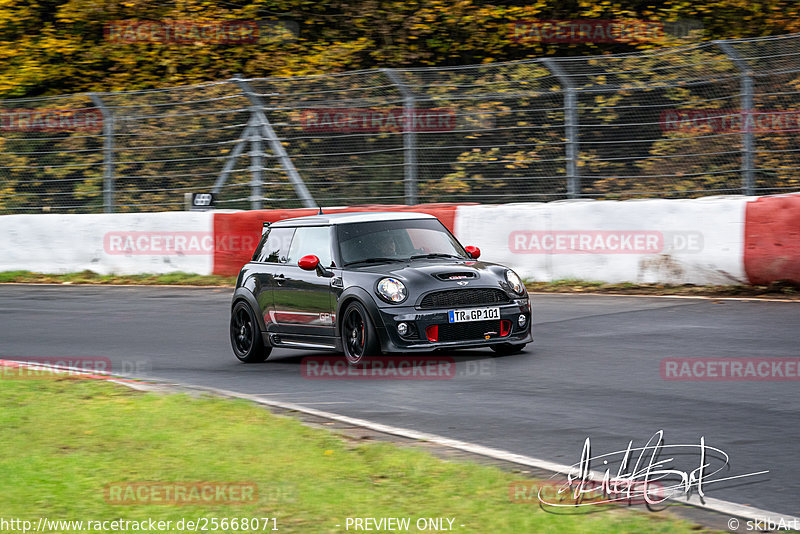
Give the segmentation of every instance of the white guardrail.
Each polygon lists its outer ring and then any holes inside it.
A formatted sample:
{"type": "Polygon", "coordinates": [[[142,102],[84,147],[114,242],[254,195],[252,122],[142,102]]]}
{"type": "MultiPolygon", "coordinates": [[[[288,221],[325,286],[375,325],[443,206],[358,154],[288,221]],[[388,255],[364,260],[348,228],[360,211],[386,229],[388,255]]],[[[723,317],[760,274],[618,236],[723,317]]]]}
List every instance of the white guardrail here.
{"type": "MultiPolygon", "coordinates": [[[[481,247],[481,259],[509,265],[526,278],[539,281],[574,279],[613,282],[699,284],[767,283],[776,280],[800,281],[800,194],[771,197],[709,197],[685,200],[573,201],[495,205],[435,205],[338,208],[326,211],[400,210],[433,213],[465,244],[481,247]]],[[[174,212],[129,214],[23,215],[0,216],[0,271],[21,270],[49,273],[62,273],[89,270],[104,274],[164,273],[178,271],[201,274],[235,274],[250,257],[261,233],[261,222],[308,214],[315,210],[266,210],[235,212],[174,212]]]]}

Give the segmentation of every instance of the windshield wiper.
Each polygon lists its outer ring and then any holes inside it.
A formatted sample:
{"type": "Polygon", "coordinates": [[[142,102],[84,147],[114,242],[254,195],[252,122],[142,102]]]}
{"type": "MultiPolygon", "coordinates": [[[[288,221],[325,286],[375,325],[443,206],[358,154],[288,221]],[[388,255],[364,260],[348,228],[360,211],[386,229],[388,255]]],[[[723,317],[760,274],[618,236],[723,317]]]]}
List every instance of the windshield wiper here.
{"type": "Polygon", "coordinates": [[[374,263],[397,262],[403,262],[407,260],[395,258],[380,257],[378,258],[369,258],[361,260],[346,263],[345,266],[348,266],[361,263],[374,263]]]}
{"type": "Polygon", "coordinates": [[[460,256],[444,253],[430,253],[426,254],[412,255],[409,259],[430,258],[450,258],[465,259],[460,256]]]}

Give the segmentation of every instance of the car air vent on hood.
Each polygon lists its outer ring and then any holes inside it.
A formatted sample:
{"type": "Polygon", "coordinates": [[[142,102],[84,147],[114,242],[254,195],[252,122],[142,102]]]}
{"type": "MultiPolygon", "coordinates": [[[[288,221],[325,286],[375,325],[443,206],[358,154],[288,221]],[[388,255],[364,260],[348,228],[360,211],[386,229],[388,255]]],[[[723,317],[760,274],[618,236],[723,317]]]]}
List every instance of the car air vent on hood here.
{"type": "Polygon", "coordinates": [[[477,277],[475,272],[467,271],[462,272],[451,272],[437,273],[433,275],[440,280],[456,280],[473,279],[477,277]]]}

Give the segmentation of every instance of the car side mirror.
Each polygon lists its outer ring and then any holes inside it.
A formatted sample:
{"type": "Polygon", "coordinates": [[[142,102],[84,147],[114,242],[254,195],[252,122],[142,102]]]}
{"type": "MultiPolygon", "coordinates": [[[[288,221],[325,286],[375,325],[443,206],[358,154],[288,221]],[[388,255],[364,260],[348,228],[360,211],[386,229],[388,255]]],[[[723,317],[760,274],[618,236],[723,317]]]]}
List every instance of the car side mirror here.
{"type": "Polygon", "coordinates": [[[311,271],[316,270],[319,265],[319,258],[314,255],[308,255],[301,257],[298,261],[298,266],[302,269],[307,271],[311,271]]]}
{"type": "Polygon", "coordinates": [[[326,269],[320,262],[319,258],[315,255],[307,255],[300,258],[297,263],[300,268],[307,271],[316,271],[319,276],[330,278],[334,276],[333,272],[326,269]]]}
{"type": "Polygon", "coordinates": [[[472,259],[476,259],[477,260],[480,256],[481,252],[479,248],[475,246],[467,246],[466,245],[465,250],[472,259]]]}

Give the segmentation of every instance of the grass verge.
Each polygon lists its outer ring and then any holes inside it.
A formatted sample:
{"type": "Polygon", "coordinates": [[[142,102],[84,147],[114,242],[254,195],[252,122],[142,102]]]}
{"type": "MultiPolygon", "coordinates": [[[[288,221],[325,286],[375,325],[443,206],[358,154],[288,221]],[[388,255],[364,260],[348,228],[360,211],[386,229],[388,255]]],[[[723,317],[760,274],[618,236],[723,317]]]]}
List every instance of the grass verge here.
{"type": "Polygon", "coordinates": [[[293,419],[275,416],[262,408],[243,401],[172,394],[146,394],[106,382],[70,377],[26,379],[0,379],[0,472],[4,473],[0,494],[4,517],[38,522],[38,518],[91,521],[112,519],[176,521],[218,518],[274,517],[279,531],[311,533],[344,532],[347,517],[411,517],[411,532],[419,532],[414,523],[418,518],[454,518],[453,531],[466,533],[587,532],[605,533],[636,532],[697,532],[696,527],[662,513],[644,513],[617,507],[579,515],[547,513],[534,504],[509,502],[509,484],[521,478],[489,466],[442,461],[424,452],[390,445],[354,442],[321,429],[310,428],[293,419]],[[188,483],[203,481],[254,483],[258,489],[255,502],[170,505],[140,504],[122,505],[109,501],[108,484],[147,482],[188,483]]]}
{"type": "MultiPolygon", "coordinates": [[[[525,281],[529,290],[535,292],[570,293],[593,293],[647,295],[705,296],[716,297],[755,297],[800,300],[800,286],[786,283],[777,283],[767,286],[734,285],[722,286],[701,286],[691,285],[612,283],[569,279],[550,282],[525,281]]],[[[111,285],[176,285],[199,286],[233,286],[237,278],[213,275],[201,275],[178,272],[164,274],[118,275],[102,275],[91,271],[63,274],[48,274],[25,271],[0,271],[0,283],[90,284],[111,285]]]]}
{"type": "Polygon", "coordinates": [[[177,285],[200,286],[231,286],[235,284],[236,277],[229,277],[213,275],[202,275],[180,272],[160,274],[117,275],[113,274],[105,275],[86,270],[81,272],[61,274],[54,274],[36,273],[28,271],[8,271],[0,272],[0,283],[17,283],[72,284],[128,285],[177,285]]]}
{"type": "Polygon", "coordinates": [[[768,286],[748,285],[703,286],[689,284],[678,285],[674,284],[651,284],[611,283],[568,279],[549,282],[526,282],[529,291],[536,292],[569,293],[596,293],[642,295],[708,296],[713,297],[750,297],[777,298],[791,300],[800,300],[800,287],[787,283],[776,283],[768,286]]]}

